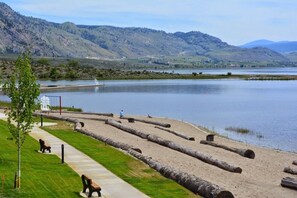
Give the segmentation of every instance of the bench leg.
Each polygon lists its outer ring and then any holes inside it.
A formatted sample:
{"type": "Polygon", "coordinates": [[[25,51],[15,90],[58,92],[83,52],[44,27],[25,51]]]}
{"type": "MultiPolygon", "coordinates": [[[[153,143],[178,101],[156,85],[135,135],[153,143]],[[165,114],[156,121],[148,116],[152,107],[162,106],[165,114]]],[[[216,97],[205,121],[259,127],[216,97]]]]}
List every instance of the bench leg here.
{"type": "Polygon", "coordinates": [[[92,197],[92,195],[93,191],[90,189],[89,188],[89,193],[88,197],[92,197]]]}
{"type": "Polygon", "coordinates": [[[98,191],[97,189],[98,197],[101,197],[101,193],[99,189],[98,191]]]}

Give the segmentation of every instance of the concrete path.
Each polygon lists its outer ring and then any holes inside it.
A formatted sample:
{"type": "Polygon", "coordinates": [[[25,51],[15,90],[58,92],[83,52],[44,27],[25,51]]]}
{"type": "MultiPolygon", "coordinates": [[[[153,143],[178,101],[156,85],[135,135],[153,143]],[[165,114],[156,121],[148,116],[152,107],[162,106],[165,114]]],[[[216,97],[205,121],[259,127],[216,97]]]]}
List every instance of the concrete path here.
{"type": "MultiPolygon", "coordinates": [[[[46,143],[46,144],[51,146],[52,154],[56,154],[61,159],[61,145],[64,144],[64,161],[76,172],[80,175],[84,174],[88,176],[94,180],[101,188],[102,197],[107,198],[147,198],[148,196],[144,194],[135,188],[112,173],[95,161],[83,153],[61,140],[36,126],[34,126],[32,130],[29,134],[36,140],[43,139],[46,143]]],[[[0,112],[0,119],[5,119],[5,115],[0,112]]],[[[44,125],[51,125],[55,123],[44,123],[44,125]]],[[[97,192],[93,192],[93,196],[97,196],[97,192]]]]}
{"type": "MultiPolygon", "coordinates": [[[[53,154],[56,154],[61,159],[61,145],[64,144],[64,161],[76,172],[80,175],[84,174],[88,176],[94,180],[101,188],[101,192],[103,197],[108,198],[145,198],[149,197],[135,188],[112,173],[105,168],[101,165],[86,155],[63,141],[43,130],[36,126],[35,125],[30,135],[37,140],[42,139],[49,145],[53,148],[51,150],[53,154]]],[[[97,193],[93,193],[93,197],[95,194],[97,197],[97,193]]]]}

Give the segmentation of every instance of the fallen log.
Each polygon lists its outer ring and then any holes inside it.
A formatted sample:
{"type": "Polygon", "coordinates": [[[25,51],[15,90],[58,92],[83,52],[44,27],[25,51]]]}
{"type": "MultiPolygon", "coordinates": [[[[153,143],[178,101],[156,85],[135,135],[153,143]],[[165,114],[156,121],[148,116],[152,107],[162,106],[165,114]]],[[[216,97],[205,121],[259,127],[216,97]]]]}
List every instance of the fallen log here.
{"type": "Polygon", "coordinates": [[[297,190],[297,179],[292,178],[288,177],[284,178],[281,180],[281,186],[291,188],[297,190]]]}
{"type": "Polygon", "coordinates": [[[143,155],[132,150],[129,150],[128,153],[147,164],[152,168],[159,172],[164,176],[175,181],[186,188],[190,190],[194,193],[207,198],[232,198],[234,197],[232,193],[231,192],[219,187],[218,185],[213,184],[198,177],[194,175],[191,175],[187,173],[176,170],[170,166],[166,166],[160,163],[155,161],[151,158],[143,155]]]}
{"type": "Polygon", "coordinates": [[[297,160],[294,160],[292,164],[295,165],[297,165],[297,160]]]}
{"type": "Polygon", "coordinates": [[[295,175],[297,175],[297,170],[293,169],[290,167],[285,167],[284,170],[284,172],[289,173],[295,175]]]}
{"type": "MultiPolygon", "coordinates": [[[[113,113],[101,113],[87,112],[83,112],[67,111],[62,111],[62,113],[77,114],[91,115],[95,115],[102,116],[112,117],[114,116],[113,113]]],[[[50,112],[54,113],[58,113],[61,111],[57,110],[53,110],[50,112]]]]}
{"type": "Polygon", "coordinates": [[[108,124],[122,130],[132,134],[140,137],[144,139],[147,139],[148,134],[145,133],[127,126],[121,124],[121,123],[114,121],[116,120],[108,119],[106,122],[106,124],[108,124]]]}
{"type": "Polygon", "coordinates": [[[254,151],[253,151],[249,149],[241,149],[229,147],[224,145],[208,141],[202,140],[199,142],[202,144],[209,145],[220,148],[236,153],[244,157],[251,158],[249,159],[253,159],[255,158],[255,154],[254,151]]]}
{"type": "Polygon", "coordinates": [[[173,142],[154,135],[149,135],[148,138],[148,140],[156,143],[161,145],[172,149],[188,155],[200,160],[206,163],[216,166],[220,168],[231,172],[240,173],[242,172],[242,169],[239,167],[234,166],[227,163],[223,161],[218,160],[213,158],[212,156],[206,155],[197,151],[195,151],[177,144],[173,142]]]}
{"type": "Polygon", "coordinates": [[[81,133],[89,136],[95,139],[99,140],[117,148],[127,151],[129,150],[133,150],[137,152],[142,153],[141,149],[133,147],[134,146],[130,145],[124,143],[116,142],[109,138],[107,138],[97,134],[95,134],[87,130],[83,129],[82,130],[82,126],[80,126],[81,122],[77,122],[75,128],[75,130],[81,133]]]}
{"type": "Polygon", "coordinates": [[[180,137],[188,140],[195,141],[195,138],[194,137],[190,137],[183,134],[179,132],[174,131],[167,129],[161,127],[155,126],[155,128],[163,130],[173,134],[180,137]]]}
{"type": "Polygon", "coordinates": [[[144,123],[151,124],[164,127],[166,128],[170,128],[171,126],[170,124],[166,123],[156,122],[158,121],[145,120],[136,118],[128,117],[124,117],[121,119],[134,119],[136,121],[142,122],[144,123]]]}

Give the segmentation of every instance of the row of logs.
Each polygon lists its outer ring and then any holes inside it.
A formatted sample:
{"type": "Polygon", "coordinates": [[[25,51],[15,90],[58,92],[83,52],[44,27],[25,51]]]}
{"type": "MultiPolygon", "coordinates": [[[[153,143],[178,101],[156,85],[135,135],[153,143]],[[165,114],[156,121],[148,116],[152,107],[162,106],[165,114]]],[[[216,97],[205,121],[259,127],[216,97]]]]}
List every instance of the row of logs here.
{"type": "Polygon", "coordinates": [[[242,172],[242,168],[234,166],[222,161],[212,158],[212,156],[206,155],[197,151],[193,150],[177,144],[169,140],[167,140],[155,135],[151,135],[141,131],[132,128],[124,125],[111,119],[106,120],[106,124],[108,124],[122,130],[147,140],[158,144],[172,149],[188,155],[200,160],[204,162],[218,167],[231,172],[240,173],[242,172]]]}
{"type": "Polygon", "coordinates": [[[195,141],[195,138],[194,137],[190,137],[186,135],[179,132],[178,132],[171,130],[167,129],[157,126],[155,126],[155,128],[165,131],[166,131],[180,137],[185,139],[188,140],[195,141]]]}
{"type": "MultiPolygon", "coordinates": [[[[281,179],[281,186],[297,190],[297,179],[292,178],[288,177],[281,179]]],[[[295,169],[290,168],[292,167],[285,167],[284,170],[284,172],[289,173],[295,175],[297,175],[297,170],[295,169]]],[[[294,165],[297,165],[297,160],[295,160],[291,163],[294,165]]]]}
{"type": "Polygon", "coordinates": [[[154,169],[164,176],[175,181],[186,188],[190,190],[194,193],[207,198],[235,198],[231,192],[219,187],[219,186],[211,183],[193,175],[183,172],[176,170],[173,168],[162,164],[153,160],[152,158],[142,155],[140,149],[124,143],[116,142],[109,138],[104,137],[100,135],[87,131],[89,130],[82,129],[84,124],[76,119],[72,118],[59,117],[57,116],[44,115],[44,117],[71,122],[75,124],[75,130],[81,133],[89,136],[93,138],[115,147],[126,151],[133,156],[147,164],[154,169]]]}

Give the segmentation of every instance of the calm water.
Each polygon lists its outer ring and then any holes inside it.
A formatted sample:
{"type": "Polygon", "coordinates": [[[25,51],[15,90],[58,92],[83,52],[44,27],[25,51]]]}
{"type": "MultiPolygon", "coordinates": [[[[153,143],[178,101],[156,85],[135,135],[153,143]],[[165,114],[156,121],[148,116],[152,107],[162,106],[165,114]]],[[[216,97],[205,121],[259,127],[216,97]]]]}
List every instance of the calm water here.
{"type": "MultiPolygon", "coordinates": [[[[150,80],[146,81],[108,81],[102,82],[106,86],[95,89],[82,89],[74,91],[63,91],[43,93],[47,95],[62,95],[63,105],[68,106],[82,107],[84,111],[101,112],[110,112],[118,114],[122,108],[126,114],[145,115],[149,114],[153,116],[173,118],[201,125],[209,128],[231,138],[245,142],[289,151],[297,151],[297,127],[296,123],[297,119],[297,81],[254,81],[232,80],[150,80]],[[232,132],[228,132],[224,130],[227,126],[242,127],[253,130],[252,134],[243,135],[232,132]]],[[[94,84],[94,81],[60,81],[56,82],[44,81],[41,84],[94,84]]]]}

